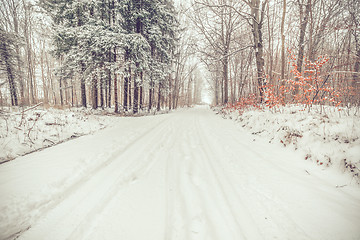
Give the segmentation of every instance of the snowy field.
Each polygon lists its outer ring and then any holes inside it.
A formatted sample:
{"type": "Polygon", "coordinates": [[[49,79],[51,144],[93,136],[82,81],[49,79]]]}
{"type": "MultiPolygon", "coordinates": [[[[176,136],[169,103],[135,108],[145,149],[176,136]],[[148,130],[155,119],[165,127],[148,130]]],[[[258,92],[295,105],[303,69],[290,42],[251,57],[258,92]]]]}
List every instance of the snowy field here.
{"type": "MultiPolygon", "coordinates": [[[[269,112],[242,116],[241,122],[225,120],[205,106],[193,109],[176,111],[168,114],[135,118],[112,118],[110,126],[100,131],[20,157],[0,165],[0,239],[86,239],[90,240],[103,239],[149,240],[172,239],[176,240],[225,239],[312,239],[317,240],[360,239],[360,188],[349,171],[345,173],[335,166],[335,160],[330,168],[324,164],[317,164],[314,157],[323,146],[301,122],[319,122],[311,114],[308,119],[303,113],[304,119],[297,125],[294,114],[284,115],[283,119],[271,117],[269,112]],[[284,143],[270,144],[272,128],[277,130],[275,118],[281,127],[287,118],[289,129],[303,127],[297,141],[286,141],[285,132],[277,131],[272,143],[280,139],[284,143]],[[305,161],[303,149],[306,138],[310,141],[308,145],[312,161],[305,161]],[[269,130],[260,133],[262,122],[267,121],[269,130]],[[295,146],[284,148],[283,144],[295,146]]],[[[353,124],[340,122],[338,134],[345,131],[350,142],[353,136],[357,137],[358,119],[353,124]]],[[[351,151],[344,149],[349,159],[356,159],[358,139],[348,144],[351,151]]],[[[331,129],[330,125],[321,126],[317,133],[331,129]]]]}

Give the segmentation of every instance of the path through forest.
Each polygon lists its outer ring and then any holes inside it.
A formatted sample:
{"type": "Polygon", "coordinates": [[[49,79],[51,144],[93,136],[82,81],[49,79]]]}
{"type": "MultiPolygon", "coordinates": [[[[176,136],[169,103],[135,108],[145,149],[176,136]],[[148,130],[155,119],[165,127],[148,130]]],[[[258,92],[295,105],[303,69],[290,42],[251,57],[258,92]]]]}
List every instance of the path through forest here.
{"type": "Polygon", "coordinates": [[[324,171],[314,164],[301,159],[298,153],[269,143],[261,139],[256,139],[232,121],[224,120],[206,107],[199,107],[194,109],[182,110],[164,115],[136,118],[123,124],[21,158],[0,167],[0,191],[7,196],[0,201],[0,209],[6,209],[7,216],[2,215],[2,221],[9,221],[0,239],[11,239],[17,236],[21,239],[86,239],[90,240],[103,239],[191,240],[210,239],[226,240],[259,239],[360,239],[360,189],[356,186],[338,186],[348,183],[348,178],[331,171],[324,171]],[[20,197],[22,206],[12,212],[5,207],[15,203],[20,197]],[[20,211],[21,221],[15,217],[20,211]],[[84,168],[86,164],[93,167],[84,168]]]}

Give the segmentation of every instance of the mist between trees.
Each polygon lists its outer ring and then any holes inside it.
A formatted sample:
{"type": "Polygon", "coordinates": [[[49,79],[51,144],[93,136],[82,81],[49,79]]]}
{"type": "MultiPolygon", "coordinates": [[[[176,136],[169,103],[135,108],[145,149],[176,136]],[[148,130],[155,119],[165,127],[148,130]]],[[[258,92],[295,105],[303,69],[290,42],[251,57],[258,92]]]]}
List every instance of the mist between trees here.
{"type": "Polygon", "coordinates": [[[175,8],[172,0],[41,0],[37,1],[23,0],[2,0],[0,7],[0,106],[26,106],[41,103],[51,106],[79,106],[97,108],[114,108],[115,112],[134,112],[176,108],[200,103],[204,84],[209,86],[215,105],[235,104],[245,98],[250,98],[259,103],[266,103],[270,106],[289,103],[359,106],[360,34],[360,3],[356,0],[200,0],[179,3],[175,8]]]}

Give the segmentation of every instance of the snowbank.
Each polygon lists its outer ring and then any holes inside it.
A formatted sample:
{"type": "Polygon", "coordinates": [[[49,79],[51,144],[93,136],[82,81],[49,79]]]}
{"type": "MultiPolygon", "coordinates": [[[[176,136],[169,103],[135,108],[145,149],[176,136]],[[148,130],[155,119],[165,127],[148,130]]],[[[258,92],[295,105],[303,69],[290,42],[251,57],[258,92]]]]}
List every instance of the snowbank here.
{"type": "Polygon", "coordinates": [[[108,112],[95,111],[88,109],[81,108],[63,109],[58,109],[38,107],[25,111],[19,108],[0,109],[0,163],[6,161],[13,159],[19,156],[51,146],[64,141],[84,135],[92,133],[107,126],[112,124],[118,118],[103,115],[108,112]]]}
{"type": "Polygon", "coordinates": [[[230,109],[221,109],[224,118],[234,119],[245,129],[249,130],[254,135],[268,139],[270,143],[279,144],[285,147],[291,147],[296,150],[302,151],[305,160],[314,162],[320,166],[325,167],[333,167],[345,172],[350,172],[356,181],[360,183],[360,118],[355,109],[339,111],[339,108],[315,106],[309,111],[300,106],[293,105],[274,109],[256,109],[248,110],[241,114],[230,109]]]}
{"type": "MultiPolygon", "coordinates": [[[[170,116],[170,114],[164,114],[160,116],[150,116],[138,118],[132,118],[98,115],[106,114],[106,110],[93,111],[88,109],[57,110],[53,109],[38,109],[31,113],[27,113],[27,126],[31,127],[34,121],[29,119],[41,113],[32,131],[34,135],[30,135],[31,141],[39,143],[32,145],[33,149],[42,146],[43,139],[53,137],[54,141],[93,132],[95,133],[71,140],[50,148],[20,157],[15,160],[0,165],[0,239],[15,239],[43,217],[45,213],[56,206],[65,198],[73,194],[77,187],[83,184],[120,156],[128,148],[170,116]],[[96,130],[108,126],[103,130],[95,132],[96,130]]],[[[9,154],[11,149],[20,154],[20,150],[31,150],[29,147],[20,149],[20,139],[27,143],[30,141],[27,135],[21,131],[15,135],[16,131],[10,129],[18,126],[19,122],[18,116],[13,113],[8,117],[17,119],[16,123],[8,121],[9,132],[5,139],[12,141],[13,147],[9,143],[6,148],[0,145],[1,153],[6,150],[9,154]],[[20,137],[12,139],[14,135],[20,137]]],[[[124,174],[123,178],[130,178],[129,174],[124,174]]],[[[2,128],[1,134],[5,134],[2,128]]]]}

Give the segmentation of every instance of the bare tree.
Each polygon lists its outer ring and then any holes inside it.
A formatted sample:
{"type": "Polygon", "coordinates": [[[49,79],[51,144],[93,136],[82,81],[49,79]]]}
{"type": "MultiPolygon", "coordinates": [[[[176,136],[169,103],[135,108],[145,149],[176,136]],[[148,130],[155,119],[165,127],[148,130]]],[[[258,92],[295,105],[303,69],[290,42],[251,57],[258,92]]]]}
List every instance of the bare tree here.
{"type": "Polygon", "coordinates": [[[235,9],[240,5],[235,2],[230,0],[203,0],[194,2],[196,3],[192,19],[194,24],[204,40],[205,45],[201,47],[200,52],[206,57],[205,61],[216,61],[220,63],[222,67],[221,91],[221,103],[226,104],[229,100],[229,69],[230,57],[232,54],[232,45],[235,33],[240,24],[240,16],[235,9]]]}
{"type": "Polygon", "coordinates": [[[281,84],[284,85],[285,73],[285,36],[284,32],[285,26],[286,8],[286,0],[283,0],[283,7],[281,23],[281,84]]]}
{"type": "Polygon", "coordinates": [[[349,21],[350,19],[350,32],[353,37],[355,45],[354,47],[355,49],[355,58],[353,70],[353,76],[352,87],[357,90],[357,89],[360,84],[360,5],[359,1],[351,0],[347,0],[346,6],[348,12],[350,16],[349,21]]]}

